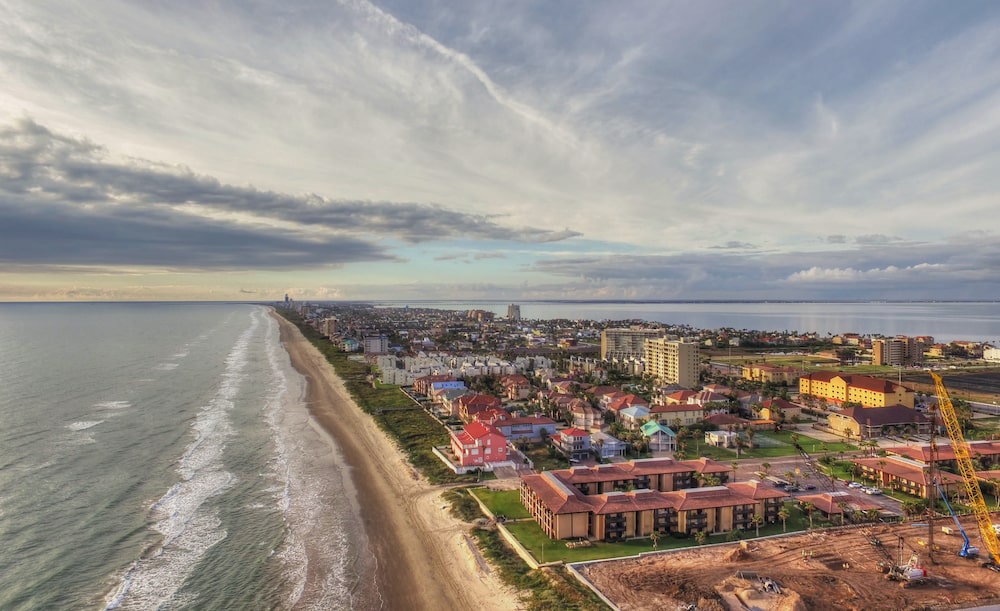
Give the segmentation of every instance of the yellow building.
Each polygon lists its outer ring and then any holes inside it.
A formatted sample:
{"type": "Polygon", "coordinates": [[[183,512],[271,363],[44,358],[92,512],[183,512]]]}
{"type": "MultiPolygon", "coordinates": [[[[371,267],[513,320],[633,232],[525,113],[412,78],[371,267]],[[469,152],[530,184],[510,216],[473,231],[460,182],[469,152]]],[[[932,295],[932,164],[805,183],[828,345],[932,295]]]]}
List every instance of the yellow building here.
{"type": "Polygon", "coordinates": [[[773,365],[765,363],[746,365],[742,367],[742,375],[744,379],[765,383],[782,384],[780,383],[792,384],[800,377],[800,371],[792,367],[785,367],[773,365]]]}
{"type": "Polygon", "coordinates": [[[849,375],[836,372],[815,372],[799,377],[799,390],[801,395],[809,395],[836,404],[855,403],[865,407],[884,407],[900,404],[912,409],[914,405],[914,390],[884,379],[858,375],[849,375]]]}

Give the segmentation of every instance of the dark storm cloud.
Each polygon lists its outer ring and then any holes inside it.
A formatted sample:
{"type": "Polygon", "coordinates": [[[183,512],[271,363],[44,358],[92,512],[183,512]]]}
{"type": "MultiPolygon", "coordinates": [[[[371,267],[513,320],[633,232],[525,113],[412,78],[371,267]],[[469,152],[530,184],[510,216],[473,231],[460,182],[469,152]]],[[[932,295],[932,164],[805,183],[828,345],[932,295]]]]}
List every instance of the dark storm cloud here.
{"type": "Polygon", "coordinates": [[[392,260],[391,256],[374,244],[348,236],[328,236],[315,240],[292,232],[270,228],[264,230],[170,210],[89,208],[57,205],[3,192],[0,187],[0,260],[6,264],[60,266],[71,265],[92,266],[117,265],[204,269],[218,269],[316,267],[363,261],[392,260]]]}
{"type": "Polygon", "coordinates": [[[109,162],[106,151],[89,141],[60,135],[26,118],[0,131],[0,237],[4,238],[0,256],[5,261],[48,263],[118,264],[207,267],[283,267],[394,259],[373,241],[386,235],[409,243],[454,238],[543,242],[573,237],[576,232],[507,228],[496,223],[495,217],[462,213],[427,204],[351,201],[334,201],[315,195],[300,197],[252,188],[227,185],[185,169],[144,162],[124,164],[109,162]]]}

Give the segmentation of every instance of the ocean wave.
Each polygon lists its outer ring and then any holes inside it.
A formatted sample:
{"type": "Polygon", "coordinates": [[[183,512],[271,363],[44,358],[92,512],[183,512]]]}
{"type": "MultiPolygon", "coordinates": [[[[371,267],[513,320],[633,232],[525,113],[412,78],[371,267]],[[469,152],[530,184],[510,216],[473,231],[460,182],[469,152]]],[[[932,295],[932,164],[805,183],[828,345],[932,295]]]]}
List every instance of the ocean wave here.
{"type": "Polygon", "coordinates": [[[181,606],[192,603],[197,598],[181,600],[180,591],[198,562],[208,550],[227,537],[218,513],[207,501],[233,486],[237,478],[225,468],[223,453],[227,442],[234,434],[230,413],[244,377],[243,371],[247,364],[251,338],[260,323],[252,317],[251,324],[236,341],[225,360],[226,368],[218,384],[215,395],[198,413],[190,427],[195,437],[178,460],[177,470],[181,479],[150,506],[149,514],[153,529],[162,535],[158,545],[136,560],[121,578],[120,586],[107,603],[106,609],[133,608],[140,609],[181,606]]]}
{"type": "Polygon", "coordinates": [[[100,410],[120,410],[129,408],[133,405],[130,401],[124,400],[114,400],[110,401],[105,401],[94,404],[94,407],[100,410]]]}
{"type": "Polygon", "coordinates": [[[66,428],[72,431],[82,431],[93,427],[103,423],[105,420],[97,420],[95,421],[79,421],[75,422],[65,425],[65,429],[66,428]]]}

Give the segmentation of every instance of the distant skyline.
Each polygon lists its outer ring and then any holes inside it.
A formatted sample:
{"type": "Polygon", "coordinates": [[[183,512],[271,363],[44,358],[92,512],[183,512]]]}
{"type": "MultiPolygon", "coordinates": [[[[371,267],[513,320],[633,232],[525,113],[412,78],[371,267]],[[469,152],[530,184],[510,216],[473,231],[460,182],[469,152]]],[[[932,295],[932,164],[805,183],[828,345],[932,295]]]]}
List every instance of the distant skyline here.
{"type": "Polygon", "coordinates": [[[1000,6],[993,2],[613,2],[343,1],[149,2],[0,1],[0,301],[207,300],[418,300],[978,300],[1000,300],[1000,6]]]}

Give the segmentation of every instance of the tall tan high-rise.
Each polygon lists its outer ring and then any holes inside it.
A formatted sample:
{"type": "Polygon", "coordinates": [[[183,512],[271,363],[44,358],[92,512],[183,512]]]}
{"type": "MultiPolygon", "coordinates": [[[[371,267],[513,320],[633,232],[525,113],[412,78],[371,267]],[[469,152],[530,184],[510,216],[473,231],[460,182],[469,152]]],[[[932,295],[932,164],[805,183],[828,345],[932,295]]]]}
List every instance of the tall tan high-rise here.
{"type": "Polygon", "coordinates": [[[699,349],[697,343],[660,338],[645,340],[645,347],[646,372],[650,374],[661,383],[668,384],[677,384],[689,388],[693,388],[699,384],[699,349]]]}

